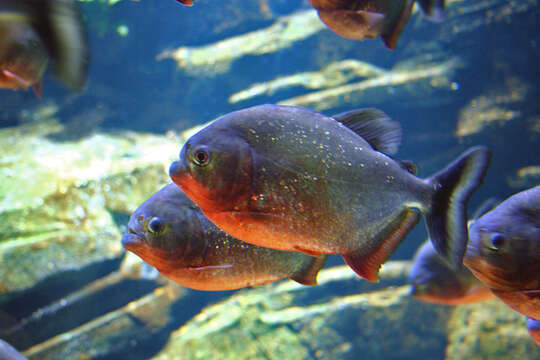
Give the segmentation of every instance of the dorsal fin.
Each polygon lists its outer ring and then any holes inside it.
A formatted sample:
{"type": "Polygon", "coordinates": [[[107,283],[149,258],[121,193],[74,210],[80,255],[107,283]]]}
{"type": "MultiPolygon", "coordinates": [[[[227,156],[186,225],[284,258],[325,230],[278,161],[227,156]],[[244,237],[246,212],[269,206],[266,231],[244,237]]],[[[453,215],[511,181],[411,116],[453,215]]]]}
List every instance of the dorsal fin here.
{"type": "Polygon", "coordinates": [[[389,155],[395,154],[399,147],[401,140],[401,125],[396,121],[391,119],[387,114],[380,110],[372,108],[352,110],[332,116],[334,119],[346,126],[366,140],[374,149],[389,155]]]}

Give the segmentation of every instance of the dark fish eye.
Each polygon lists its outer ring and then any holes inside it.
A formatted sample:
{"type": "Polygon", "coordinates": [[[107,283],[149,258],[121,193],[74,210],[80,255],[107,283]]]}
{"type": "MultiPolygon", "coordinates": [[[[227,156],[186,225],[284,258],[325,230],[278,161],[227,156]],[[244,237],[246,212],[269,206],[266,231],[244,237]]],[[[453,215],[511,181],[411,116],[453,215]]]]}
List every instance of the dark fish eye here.
{"type": "Polygon", "coordinates": [[[204,166],[208,164],[210,160],[210,152],[204,147],[200,147],[193,151],[192,158],[193,162],[198,166],[204,166]]]}
{"type": "Polygon", "coordinates": [[[494,250],[499,250],[503,247],[504,247],[506,241],[505,237],[501,234],[499,233],[495,233],[491,235],[490,240],[490,248],[492,248],[494,250]]]}
{"type": "Polygon", "coordinates": [[[149,222],[147,228],[148,226],[148,231],[153,234],[155,234],[160,232],[163,230],[164,226],[161,220],[157,217],[153,217],[149,222]]]}

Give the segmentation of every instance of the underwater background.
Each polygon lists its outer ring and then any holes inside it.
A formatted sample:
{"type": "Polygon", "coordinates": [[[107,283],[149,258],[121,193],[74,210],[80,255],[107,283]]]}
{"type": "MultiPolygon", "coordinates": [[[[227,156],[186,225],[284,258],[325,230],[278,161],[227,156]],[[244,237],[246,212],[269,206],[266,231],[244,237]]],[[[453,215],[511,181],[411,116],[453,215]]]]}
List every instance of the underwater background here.
{"type": "Polygon", "coordinates": [[[383,268],[380,283],[368,283],[352,273],[338,256],[330,257],[316,287],[306,287],[287,281],[239,291],[202,292],[173,285],[122,249],[120,239],[132,211],[170,180],[166,169],[177,156],[184,141],[200,126],[223,114],[257,104],[274,103],[302,106],[330,115],[357,108],[378,107],[403,125],[403,142],[396,158],[415,161],[421,178],[442,168],[470,146],[484,144],[494,152],[486,180],[469,201],[469,212],[490,196],[502,199],[540,183],[540,124],[538,0],[447,1],[444,23],[427,22],[416,9],[392,52],[378,39],[361,41],[345,40],[327,29],[306,0],[201,0],[188,8],[172,0],[80,1],[90,38],[91,58],[88,85],[81,94],[72,93],[46,74],[41,100],[31,92],[0,90],[0,336],[31,359],[281,359],[353,359],[362,354],[373,359],[540,359],[540,350],[527,335],[524,318],[497,301],[453,307],[423,303],[410,297],[405,284],[408,261],[426,237],[425,225],[417,225],[383,268]]]}

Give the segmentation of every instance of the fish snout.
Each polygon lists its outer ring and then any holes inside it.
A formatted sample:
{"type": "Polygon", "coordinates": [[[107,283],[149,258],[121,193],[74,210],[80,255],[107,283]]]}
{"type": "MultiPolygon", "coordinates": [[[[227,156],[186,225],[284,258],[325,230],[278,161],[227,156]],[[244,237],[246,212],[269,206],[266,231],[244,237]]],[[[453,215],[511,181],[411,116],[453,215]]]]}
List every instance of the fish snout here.
{"type": "Polygon", "coordinates": [[[121,241],[122,245],[125,249],[133,252],[139,248],[144,244],[144,239],[139,235],[130,227],[128,229],[128,233],[125,233],[122,237],[121,241]]]}
{"type": "Polygon", "coordinates": [[[185,177],[187,170],[183,163],[180,161],[174,161],[170,166],[169,171],[169,175],[173,182],[177,184],[180,184],[183,178],[185,177]]]}

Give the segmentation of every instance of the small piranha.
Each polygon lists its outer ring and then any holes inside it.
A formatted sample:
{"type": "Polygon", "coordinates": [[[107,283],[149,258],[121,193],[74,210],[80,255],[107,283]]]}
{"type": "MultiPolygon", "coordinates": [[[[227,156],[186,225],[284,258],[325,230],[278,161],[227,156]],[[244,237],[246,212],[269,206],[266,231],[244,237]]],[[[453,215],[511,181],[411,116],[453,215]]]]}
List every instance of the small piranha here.
{"type": "Polygon", "coordinates": [[[540,320],[535,320],[531,318],[527,318],[527,328],[530,335],[537,345],[540,346],[540,320]]]}
{"type": "Polygon", "coordinates": [[[316,285],[316,276],[326,261],[326,256],[314,257],[302,253],[274,250],[245,243],[223,232],[208,220],[202,213],[199,207],[195,204],[173,183],[162,188],[139,207],[131,216],[128,226],[129,232],[122,237],[123,246],[157,269],[164,276],[184,286],[199,290],[230,290],[272,282],[288,277],[304,285],[316,285]]]}
{"type": "MultiPolygon", "coordinates": [[[[316,9],[321,20],[333,31],[343,37],[356,40],[361,40],[367,38],[375,38],[380,35],[387,48],[394,49],[401,33],[407,24],[415,0],[309,0],[312,6],[316,9]]],[[[444,0],[420,0],[419,2],[427,18],[433,21],[441,21],[444,8],[444,0]]]]}
{"type": "Polygon", "coordinates": [[[304,252],[311,255],[338,254],[362,277],[375,282],[380,267],[419,219],[420,214],[411,208],[420,209],[425,215],[429,232],[438,252],[454,266],[460,267],[467,240],[466,203],[470,195],[482,183],[490,158],[490,151],[484,147],[471,148],[446,168],[428,179],[417,178],[411,171],[411,166],[389,156],[396,152],[401,140],[401,125],[378,109],[359,109],[329,117],[305,108],[273,105],[260,105],[230,113],[218,119],[189,139],[180,151],[180,160],[172,163],[169,170],[171,177],[214,224],[238,239],[257,245],[282,250],[304,252]]]}
{"type": "Polygon", "coordinates": [[[4,341],[0,339],[0,360],[27,360],[25,359],[27,358],[22,355],[14,348],[11,345],[4,341]]]}
{"type": "Polygon", "coordinates": [[[429,238],[417,251],[414,257],[413,262],[408,274],[409,282],[412,288],[411,293],[420,300],[432,303],[447,305],[456,305],[483,301],[493,297],[491,291],[466,268],[462,267],[456,270],[448,265],[435,250],[429,238]]]}
{"type": "Polygon", "coordinates": [[[87,36],[82,17],[76,2],[72,0],[5,0],[0,3],[0,88],[15,90],[33,88],[37,95],[41,97],[42,79],[50,57],[53,61],[54,71],[57,78],[71,89],[79,91],[84,87],[86,82],[89,54],[87,36]]]}
{"type": "Polygon", "coordinates": [[[496,296],[513,309],[533,319],[540,319],[540,185],[512,196],[490,211],[469,225],[469,241],[466,253],[464,257],[464,264],[475,276],[486,284],[496,296]]]}

